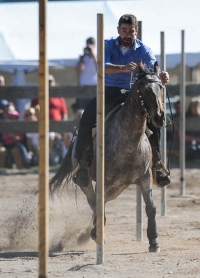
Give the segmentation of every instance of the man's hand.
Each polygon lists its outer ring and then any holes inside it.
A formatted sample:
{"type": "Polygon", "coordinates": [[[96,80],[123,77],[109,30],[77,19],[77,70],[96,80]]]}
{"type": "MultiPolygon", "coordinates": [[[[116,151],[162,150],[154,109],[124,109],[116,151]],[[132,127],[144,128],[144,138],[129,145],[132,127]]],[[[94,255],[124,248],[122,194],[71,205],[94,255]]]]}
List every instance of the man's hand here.
{"type": "Polygon", "coordinates": [[[169,73],[167,72],[162,72],[159,74],[160,80],[161,78],[162,83],[168,83],[169,81],[169,73]]]}
{"type": "Polygon", "coordinates": [[[123,72],[129,72],[133,71],[137,68],[137,64],[133,62],[130,62],[130,63],[124,66],[123,68],[123,72]]]}

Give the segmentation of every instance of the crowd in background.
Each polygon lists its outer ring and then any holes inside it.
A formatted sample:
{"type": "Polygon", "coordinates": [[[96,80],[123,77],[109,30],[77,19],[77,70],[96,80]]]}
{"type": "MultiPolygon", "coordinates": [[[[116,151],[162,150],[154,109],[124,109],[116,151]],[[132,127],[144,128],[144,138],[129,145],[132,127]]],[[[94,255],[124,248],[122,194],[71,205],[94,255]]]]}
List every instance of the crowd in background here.
{"type": "MultiPolygon", "coordinates": [[[[40,149],[39,151],[39,134],[36,132],[29,132],[24,134],[9,133],[9,134],[0,133],[0,168],[11,168],[15,167],[18,169],[28,168],[34,166],[38,166],[40,149]]],[[[61,133],[55,132],[49,132],[49,165],[54,166],[60,164],[66,154],[71,140],[73,135],[71,132],[65,132],[61,133]]],[[[67,104],[64,98],[49,98],[49,119],[56,121],[64,121],[68,120],[68,109],[67,104]]],[[[15,121],[17,122],[20,118],[15,103],[10,101],[6,99],[0,99],[0,120],[11,121],[15,121]]],[[[40,109],[39,104],[37,99],[33,99],[30,104],[29,107],[24,109],[23,116],[23,121],[38,121],[39,117],[40,109]]],[[[77,119],[81,117],[81,112],[78,108],[75,102],[72,107],[74,113],[74,117],[77,119]]],[[[56,86],[55,78],[51,75],[49,75],[49,86],[56,86]]],[[[3,76],[0,76],[0,86],[5,86],[5,80],[3,76]]]]}
{"type": "MultiPolygon", "coordinates": [[[[39,138],[38,133],[29,132],[24,134],[4,134],[0,133],[0,168],[12,168],[14,164],[16,168],[20,169],[38,165],[39,157],[39,138]]],[[[76,67],[78,80],[80,86],[88,86],[97,84],[97,64],[95,52],[95,39],[91,37],[86,40],[86,44],[83,50],[83,54],[79,57],[78,62],[76,67]]],[[[49,164],[53,166],[61,163],[66,154],[72,137],[72,133],[68,132],[59,133],[55,132],[49,132],[49,164]]],[[[49,119],[57,121],[68,120],[68,109],[66,101],[64,98],[54,98],[49,98],[49,119]]],[[[200,158],[200,131],[186,131],[186,158],[200,158]]],[[[20,117],[16,107],[15,103],[6,99],[0,99],[0,120],[18,121],[20,117]]],[[[40,113],[40,108],[37,99],[33,99],[28,107],[24,107],[23,118],[24,121],[37,121],[40,113]]],[[[80,97],[71,105],[71,109],[75,118],[80,119],[81,115],[90,99],[80,97]]],[[[191,99],[186,115],[187,118],[191,117],[200,118],[200,99],[191,99]]],[[[174,106],[176,112],[173,116],[175,122],[179,120],[180,112],[180,103],[178,100],[174,106]]],[[[178,131],[176,131],[174,141],[174,149],[179,148],[179,139],[180,135],[178,131]]],[[[49,87],[56,86],[55,78],[51,75],[49,75],[49,87]]],[[[3,76],[0,76],[0,86],[5,86],[5,80],[3,76]]],[[[172,133],[167,131],[167,140],[171,140],[172,133]]]]}
{"type": "MultiPolygon", "coordinates": [[[[26,168],[38,165],[39,157],[39,137],[38,133],[29,132],[25,134],[4,134],[0,133],[0,168],[6,167],[7,168],[12,168],[14,164],[19,169],[26,168]]],[[[88,85],[97,85],[97,68],[95,52],[95,39],[91,37],[86,40],[86,44],[83,50],[83,54],[79,57],[76,69],[80,87],[81,86],[88,85]]],[[[39,116],[40,109],[38,99],[33,99],[28,107],[24,107],[23,115],[20,115],[14,102],[6,99],[0,99],[0,120],[18,121],[21,118],[26,121],[37,121],[39,116]]],[[[53,166],[61,163],[66,154],[73,135],[71,132],[65,132],[61,133],[55,132],[49,132],[49,164],[53,166]]],[[[57,98],[55,97],[49,99],[49,119],[56,121],[68,121],[68,107],[65,99],[61,97],[57,98]]],[[[83,111],[89,100],[79,97],[75,103],[72,104],[71,108],[75,119],[80,119],[83,111]]],[[[53,87],[57,85],[55,79],[52,75],[49,75],[49,87],[53,87]]],[[[3,76],[0,76],[0,86],[5,86],[5,80],[3,76]]]]}

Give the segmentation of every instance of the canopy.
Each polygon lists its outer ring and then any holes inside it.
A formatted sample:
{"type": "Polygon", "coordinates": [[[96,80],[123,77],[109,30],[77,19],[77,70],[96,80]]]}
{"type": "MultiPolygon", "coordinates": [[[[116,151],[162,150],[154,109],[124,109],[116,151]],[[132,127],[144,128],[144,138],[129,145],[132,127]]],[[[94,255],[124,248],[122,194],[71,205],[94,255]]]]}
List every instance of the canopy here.
{"type": "MultiPolygon", "coordinates": [[[[181,30],[185,30],[185,50],[188,54],[186,58],[186,63],[192,67],[200,62],[200,42],[199,29],[199,20],[200,0],[175,0],[162,1],[158,0],[112,1],[74,1],[48,2],[47,6],[48,44],[48,58],[51,65],[57,65],[74,66],[78,58],[82,53],[86,38],[92,36],[96,38],[97,30],[97,13],[104,13],[104,35],[106,39],[112,36],[117,36],[117,25],[119,17],[123,14],[128,13],[134,13],[143,24],[142,35],[144,43],[150,46],[159,60],[160,48],[160,31],[165,32],[165,46],[167,57],[167,68],[173,67],[180,62],[181,42],[181,30]]],[[[31,71],[37,67],[39,54],[38,13],[39,7],[38,2],[32,2],[28,3],[0,3],[0,69],[9,72],[13,72],[17,69],[31,71]]]]}

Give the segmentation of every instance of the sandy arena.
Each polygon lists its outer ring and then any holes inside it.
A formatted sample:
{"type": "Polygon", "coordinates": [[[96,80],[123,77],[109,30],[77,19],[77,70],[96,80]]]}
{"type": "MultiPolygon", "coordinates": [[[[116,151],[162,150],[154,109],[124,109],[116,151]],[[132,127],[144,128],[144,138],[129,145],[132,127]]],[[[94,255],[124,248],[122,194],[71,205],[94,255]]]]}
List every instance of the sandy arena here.
{"type": "MultiPolygon", "coordinates": [[[[115,278],[160,278],[171,277],[200,278],[200,188],[200,169],[187,169],[185,174],[186,180],[186,193],[184,197],[179,197],[180,187],[180,169],[171,169],[172,181],[171,185],[167,187],[167,216],[161,217],[160,213],[161,201],[161,189],[153,187],[153,196],[157,211],[157,226],[159,237],[160,253],[149,253],[146,233],[147,217],[143,209],[143,219],[144,233],[143,242],[136,242],[136,186],[132,185],[127,189],[115,200],[106,205],[106,213],[107,221],[105,229],[106,238],[104,260],[104,265],[96,265],[96,243],[89,238],[87,228],[91,221],[91,211],[82,192],[71,186],[64,192],[62,199],[55,196],[54,200],[50,200],[50,254],[48,262],[49,277],[92,278],[100,277],[115,278]]],[[[16,174],[0,175],[0,190],[1,205],[0,218],[1,222],[0,239],[0,277],[7,278],[19,278],[38,277],[38,196],[34,194],[38,187],[38,174],[16,174]]]]}

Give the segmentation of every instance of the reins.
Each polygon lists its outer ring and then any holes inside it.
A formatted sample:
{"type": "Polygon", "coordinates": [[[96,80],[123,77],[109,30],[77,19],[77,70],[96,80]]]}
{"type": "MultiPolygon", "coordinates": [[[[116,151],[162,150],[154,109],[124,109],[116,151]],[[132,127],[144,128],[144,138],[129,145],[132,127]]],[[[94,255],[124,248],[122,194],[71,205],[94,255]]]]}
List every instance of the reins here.
{"type": "MultiPolygon", "coordinates": [[[[135,90],[136,90],[139,95],[139,103],[141,106],[144,112],[143,113],[143,117],[146,117],[149,122],[149,114],[145,106],[145,103],[142,97],[141,92],[141,86],[146,84],[149,83],[159,83],[159,84],[163,89],[165,88],[165,84],[164,84],[159,80],[152,79],[148,79],[148,81],[144,82],[141,81],[141,79],[147,75],[153,76],[153,75],[158,77],[156,73],[153,73],[148,72],[141,74],[136,78],[133,79],[133,75],[131,72],[131,78],[130,87],[132,83],[134,87],[132,92],[130,92],[131,97],[138,106],[138,103],[134,97],[133,94],[135,90]],[[135,86],[137,86],[138,87],[134,89],[135,86]]],[[[171,125],[172,125],[173,131],[173,135],[167,156],[167,168],[170,174],[169,166],[170,168],[170,160],[171,152],[173,144],[174,138],[174,124],[172,112],[171,105],[169,97],[167,90],[166,90],[170,111],[171,119],[165,114],[166,119],[170,122],[164,126],[162,127],[166,128],[171,125]]]]}

